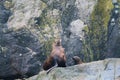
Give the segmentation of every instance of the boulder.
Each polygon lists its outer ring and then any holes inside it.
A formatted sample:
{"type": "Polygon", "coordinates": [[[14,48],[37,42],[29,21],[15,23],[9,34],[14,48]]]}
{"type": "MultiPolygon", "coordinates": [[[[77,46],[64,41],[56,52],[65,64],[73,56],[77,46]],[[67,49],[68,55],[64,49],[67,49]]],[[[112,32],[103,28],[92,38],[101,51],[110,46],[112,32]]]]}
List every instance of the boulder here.
{"type": "Polygon", "coordinates": [[[25,80],[120,80],[120,58],[110,58],[108,59],[97,61],[92,62],[88,63],[85,63],[69,67],[63,68],[57,68],[53,70],[48,74],[47,75],[45,71],[40,72],[39,74],[25,80]]]}

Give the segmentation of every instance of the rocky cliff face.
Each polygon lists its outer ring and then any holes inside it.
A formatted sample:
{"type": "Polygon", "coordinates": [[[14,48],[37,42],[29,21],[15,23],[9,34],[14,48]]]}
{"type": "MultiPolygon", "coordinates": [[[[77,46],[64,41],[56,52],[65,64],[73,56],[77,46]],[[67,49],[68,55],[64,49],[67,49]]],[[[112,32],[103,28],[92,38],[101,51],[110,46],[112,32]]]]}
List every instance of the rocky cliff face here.
{"type": "Polygon", "coordinates": [[[120,44],[119,46],[120,42],[120,1],[113,0],[114,8],[112,11],[111,16],[111,17],[108,27],[109,28],[108,31],[108,47],[107,45],[108,49],[108,53],[106,57],[120,57],[120,53],[119,55],[120,51],[120,44]]]}
{"type": "Polygon", "coordinates": [[[60,37],[62,40],[62,44],[65,49],[68,61],[68,65],[72,65],[70,61],[72,56],[70,55],[78,55],[81,49],[82,44],[81,41],[84,37],[82,30],[84,28],[85,24],[89,18],[89,15],[92,11],[94,5],[95,5],[96,1],[94,0],[85,0],[87,1],[82,0],[82,2],[78,0],[49,0],[1,0],[0,3],[0,33],[1,38],[0,39],[0,78],[17,78],[22,76],[27,77],[31,76],[38,73],[41,69],[42,63],[46,56],[46,55],[50,53],[50,46],[54,39],[60,37]],[[83,10],[86,9],[85,11],[83,10]]]}
{"type": "Polygon", "coordinates": [[[41,72],[37,75],[33,77],[32,77],[25,80],[119,80],[120,78],[120,59],[110,58],[112,59],[107,59],[100,61],[93,62],[89,63],[85,63],[78,65],[70,67],[64,68],[57,68],[53,70],[48,74],[47,75],[45,71],[44,71],[41,72]]]}
{"type": "Polygon", "coordinates": [[[65,48],[66,53],[67,55],[68,65],[72,65],[71,61],[72,63],[71,57],[75,55],[77,55],[81,57],[82,59],[83,55],[80,55],[82,47],[82,41],[84,38],[84,34],[83,30],[86,25],[88,24],[85,24],[89,22],[89,19],[91,13],[92,13],[94,6],[95,5],[97,1],[95,0],[76,0],[74,4],[70,5],[66,8],[67,9],[63,11],[61,22],[62,27],[63,31],[62,35],[63,45],[65,48]]]}
{"type": "MultiPolygon", "coordinates": [[[[42,68],[42,64],[45,58],[50,54],[52,41],[53,42],[55,38],[61,38],[62,40],[62,44],[65,49],[66,54],[67,58],[67,64],[68,66],[73,65],[73,62],[71,58],[75,55],[77,55],[84,59],[83,54],[83,52],[81,55],[82,44],[82,40],[84,40],[84,29],[89,23],[89,19],[94,8],[97,2],[97,0],[0,0],[0,78],[11,79],[23,77],[28,77],[38,73],[42,68]]],[[[115,45],[117,40],[119,44],[119,39],[115,39],[114,43],[111,43],[115,45]]],[[[111,50],[112,46],[108,49],[111,50]]],[[[116,37],[120,37],[118,35],[118,33],[116,37]]],[[[119,48],[119,45],[115,46],[119,48]]],[[[119,26],[120,25],[116,23],[116,25],[118,25],[119,26]]],[[[119,51],[118,49],[114,51],[119,51]]],[[[118,30],[118,28],[115,29],[118,30]]],[[[116,32],[115,30],[114,33],[116,32]]],[[[115,52],[118,53],[120,52],[115,52]]]]}
{"type": "MultiPolygon", "coordinates": [[[[27,18],[20,16],[21,12],[20,12],[21,10],[16,7],[16,3],[19,7],[20,9],[21,5],[19,6],[20,3],[13,1],[4,1],[4,0],[0,2],[1,4],[1,13],[0,15],[1,19],[0,28],[1,32],[0,48],[1,49],[0,56],[0,78],[4,78],[11,77],[11,79],[13,78],[20,77],[20,74],[27,74],[27,76],[30,76],[37,73],[40,69],[41,64],[40,59],[39,61],[40,56],[36,56],[42,52],[40,51],[41,45],[38,39],[29,29],[24,26],[30,18],[28,19],[28,16],[27,18]],[[10,6],[12,7],[7,9],[8,8],[4,5],[7,3],[12,4],[14,5],[10,6]],[[24,19],[27,19],[25,21],[24,23],[24,19]],[[20,21],[22,21],[23,19],[23,22],[20,21]],[[36,70],[33,70],[34,69],[36,70]]],[[[22,0],[21,2],[23,3],[22,0]]],[[[28,24],[27,27],[29,26],[28,24]]]]}

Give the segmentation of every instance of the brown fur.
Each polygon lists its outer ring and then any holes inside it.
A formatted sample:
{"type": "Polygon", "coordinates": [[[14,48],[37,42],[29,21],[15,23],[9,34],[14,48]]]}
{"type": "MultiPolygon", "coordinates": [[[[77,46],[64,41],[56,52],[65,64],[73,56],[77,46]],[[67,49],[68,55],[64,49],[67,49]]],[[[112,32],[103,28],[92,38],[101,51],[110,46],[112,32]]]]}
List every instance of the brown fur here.
{"type": "Polygon", "coordinates": [[[51,68],[57,64],[57,67],[66,67],[66,58],[65,54],[64,49],[61,45],[61,41],[59,40],[58,40],[54,42],[52,46],[52,51],[50,55],[45,61],[43,65],[43,69],[46,70],[50,69],[51,68]]]}
{"type": "Polygon", "coordinates": [[[72,58],[75,64],[75,65],[80,64],[82,64],[83,63],[81,59],[79,58],[81,57],[75,56],[72,58]]]}

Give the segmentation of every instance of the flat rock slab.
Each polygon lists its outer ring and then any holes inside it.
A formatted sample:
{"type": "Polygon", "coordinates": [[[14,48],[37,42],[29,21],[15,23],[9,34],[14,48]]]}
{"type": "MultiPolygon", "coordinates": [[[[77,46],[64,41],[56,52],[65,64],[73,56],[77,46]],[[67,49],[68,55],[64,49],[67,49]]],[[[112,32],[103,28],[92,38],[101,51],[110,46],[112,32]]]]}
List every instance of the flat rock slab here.
{"type": "Polygon", "coordinates": [[[43,71],[39,73],[39,74],[25,80],[120,80],[120,58],[111,58],[109,59],[102,60],[100,61],[96,61],[88,63],[84,63],[82,64],[69,67],[63,68],[57,68],[53,70],[48,74],[46,74],[46,71],[43,71]]]}

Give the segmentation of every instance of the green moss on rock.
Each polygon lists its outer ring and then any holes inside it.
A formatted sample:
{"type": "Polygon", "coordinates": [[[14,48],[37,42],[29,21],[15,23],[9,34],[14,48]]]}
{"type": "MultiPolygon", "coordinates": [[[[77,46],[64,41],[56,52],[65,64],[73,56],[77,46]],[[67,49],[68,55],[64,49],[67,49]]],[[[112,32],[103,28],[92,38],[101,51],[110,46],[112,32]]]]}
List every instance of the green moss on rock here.
{"type": "Polygon", "coordinates": [[[120,0],[117,1],[120,2],[120,0]]]}
{"type": "MultiPolygon", "coordinates": [[[[97,21],[98,24],[99,22],[99,20],[100,18],[103,23],[102,24],[106,27],[107,27],[109,19],[110,19],[110,13],[113,8],[112,0],[98,0],[97,5],[95,7],[93,12],[91,16],[92,21],[97,21]]],[[[98,26],[100,27],[99,23],[98,26]]]]}
{"type": "Polygon", "coordinates": [[[4,5],[6,9],[11,9],[9,8],[13,7],[13,5],[12,0],[6,0],[4,3],[4,5]]]}
{"type": "Polygon", "coordinates": [[[44,42],[44,46],[43,47],[45,51],[44,50],[44,55],[48,56],[51,52],[52,50],[52,45],[55,39],[56,38],[50,38],[50,39],[44,42]]]}
{"type": "Polygon", "coordinates": [[[60,20],[59,16],[58,15],[59,15],[59,11],[56,10],[56,13],[58,12],[57,17],[56,15],[55,17],[54,12],[55,10],[51,10],[50,8],[46,7],[42,12],[42,13],[39,18],[40,23],[38,24],[40,28],[44,30],[47,26],[52,27],[53,27],[53,25],[58,23],[60,20]]]}
{"type": "Polygon", "coordinates": [[[95,60],[104,59],[103,53],[104,53],[106,49],[107,33],[108,27],[108,23],[110,19],[111,14],[110,16],[111,11],[113,8],[112,0],[98,0],[97,4],[95,5],[92,13],[90,17],[90,26],[86,27],[85,28],[86,32],[87,30],[86,36],[87,34],[86,40],[84,44],[85,45],[83,49],[83,53],[85,51],[87,58],[88,59],[91,61],[91,60],[95,60]],[[87,55],[88,53],[88,57],[87,55]]]}
{"type": "Polygon", "coordinates": [[[84,30],[87,34],[89,30],[88,27],[89,26],[85,26],[83,30],[83,32],[84,30]]]}

